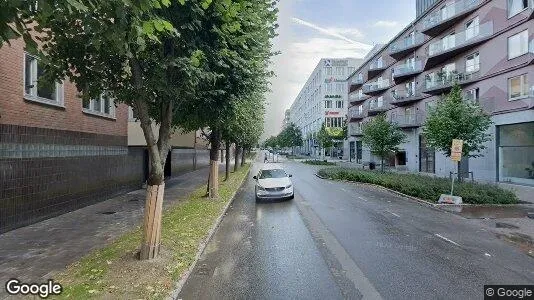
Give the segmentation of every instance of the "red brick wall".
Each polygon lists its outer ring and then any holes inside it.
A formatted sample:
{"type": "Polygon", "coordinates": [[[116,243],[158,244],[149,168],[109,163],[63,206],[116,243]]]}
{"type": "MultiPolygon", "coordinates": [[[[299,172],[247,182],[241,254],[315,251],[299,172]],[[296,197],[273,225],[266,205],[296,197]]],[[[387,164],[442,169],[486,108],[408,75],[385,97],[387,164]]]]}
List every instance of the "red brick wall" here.
{"type": "Polygon", "coordinates": [[[64,109],[28,101],[23,99],[23,88],[24,42],[20,39],[11,41],[11,46],[4,44],[0,49],[0,123],[25,126],[95,133],[111,135],[127,136],[127,130],[128,110],[126,105],[121,104],[116,110],[116,121],[86,114],[82,112],[81,100],[77,96],[77,92],[75,86],[67,80],[64,84],[64,109]]]}

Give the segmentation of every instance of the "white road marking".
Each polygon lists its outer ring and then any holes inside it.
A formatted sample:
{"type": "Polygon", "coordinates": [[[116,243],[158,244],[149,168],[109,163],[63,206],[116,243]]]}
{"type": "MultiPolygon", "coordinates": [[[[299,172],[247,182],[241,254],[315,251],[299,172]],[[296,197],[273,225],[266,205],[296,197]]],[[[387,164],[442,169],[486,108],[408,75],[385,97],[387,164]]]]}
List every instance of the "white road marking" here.
{"type": "Polygon", "coordinates": [[[439,234],[436,234],[434,235],[444,240],[457,246],[461,246],[459,244],[439,234]]]}
{"type": "Polygon", "coordinates": [[[485,253],[485,256],[490,257],[492,256],[488,253],[485,253]]]}
{"type": "Polygon", "coordinates": [[[401,216],[395,213],[388,211],[387,212],[399,218],[401,218],[401,216]]]}
{"type": "Polygon", "coordinates": [[[360,196],[358,198],[365,201],[369,201],[364,198],[360,196]]]}

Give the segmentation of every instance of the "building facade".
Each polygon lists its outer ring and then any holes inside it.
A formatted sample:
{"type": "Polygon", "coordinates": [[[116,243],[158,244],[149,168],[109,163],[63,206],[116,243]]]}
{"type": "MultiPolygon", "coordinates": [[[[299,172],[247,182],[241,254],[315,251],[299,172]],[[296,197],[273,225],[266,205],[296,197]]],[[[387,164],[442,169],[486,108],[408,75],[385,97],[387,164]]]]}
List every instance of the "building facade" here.
{"type": "MultiPolygon", "coordinates": [[[[345,123],[348,110],[347,87],[346,77],[353,72],[359,66],[362,60],[353,58],[335,59],[323,58],[318,64],[290,108],[289,116],[290,122],[296,124],[302,131],[304,139],[304,145],[300,150],[301,153],[316,156],[320,155],[320,150],[315,135],[320,129],[323,123],[329,128],[343,128],[345,123]]],[[[341,141],[336,146],[332,155],[337,156],[344,156],[349,157],[346,151],[348,144],[341,141]]]]}
{"type": "Polygon", "coordinates": [[[46,83],[41,80],[42,66],[37,58],[24,51],[24,44],[22,39],[10,41],[11,45],[4,44],[0,49],[0,233],[15,228],[26,225],[98,202],[124,191],[140,187],[142,182],[142,152],[128,148],[127,128],[128,110],[125,105],[115,106],[112,100],[105,95],[84,103],[77,96],[76,87],[67,81],[62,82],[46,83]]]}
{"type": "Polygon", "coordinates": [[[357,161],[363,163],[375,160],[361,142],[362,124],[379,113],[386,113],[389,120],[399,125],[407,135],[407,140],[396,154],[390,158],[389,165],[401,169],[447,176],[456,171],[456,165],[442,153],[433,150],[426,146],[422,130],[428,111],[444,93],[449,92],[455,81],[463,88],[465,101],[477,101],[494,122],[489,130],[493,137],[486,145],[481,157],[473,158],[463,158],[461,173],[481,181],[500,182],[534,185],[534,12],[533,1],[513,0],[458,0],[454,1],[437,1],[379,51],[367,60],[349,78],[350,124],[349,128],[351,156],[357,161]]]}
{"type": "Polygon", "coordinates": [[[435,4],[438,0],[416,0],[416,18],[420,16],[427,10],[435,4]]]}

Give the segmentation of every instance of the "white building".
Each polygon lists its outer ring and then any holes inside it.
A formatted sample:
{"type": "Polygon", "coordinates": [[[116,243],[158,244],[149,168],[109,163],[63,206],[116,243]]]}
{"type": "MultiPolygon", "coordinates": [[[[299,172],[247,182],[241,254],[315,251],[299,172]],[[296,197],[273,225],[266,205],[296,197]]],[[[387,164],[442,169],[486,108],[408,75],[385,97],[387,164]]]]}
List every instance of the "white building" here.
{"type": "MultiPolygon", "coordinates": [[[[362,59],[350,58],[336,59],[322,58],[318,64],[290,108],[290,122],[295,123],[302,131],[304,139],[304,146],[300,148],[300,152],[305,154],[309,153],[314,156],[318,156],[320,150],[317,146],[317,142],[312,136],[319,131],[323,122],[327,127],[336,128],[342,128],[346,119],[348,111],[348,86],[347,77],[351,75],[362,63],[362,59]]],[[[335,148],[332,155],[348,157],[348,142],[340,142],[335,148]]]]}

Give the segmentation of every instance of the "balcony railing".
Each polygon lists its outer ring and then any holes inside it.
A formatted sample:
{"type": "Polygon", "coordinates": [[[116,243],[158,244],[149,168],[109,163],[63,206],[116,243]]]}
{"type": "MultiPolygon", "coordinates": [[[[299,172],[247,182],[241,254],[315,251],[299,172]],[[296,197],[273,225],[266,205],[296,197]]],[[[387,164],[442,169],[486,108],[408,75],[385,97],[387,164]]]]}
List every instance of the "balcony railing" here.
{"type": "Polygon", "coordinates": [[[412,63],[406,63],[402,65],[400,65],[394,68],[394,77],[396,78],[419,73],[423,71],[423,62],[419,60],[416,61],[412,63]]]}
{"type": "Polygon", "coordinates": [[[357,102],[366,100],[368,97],[368,96],[364,94],[360,94],[357,92],[353,92],[349,94],[349,102],[357,102]]]}
{"type": "Polygon", "coordinates": [[[363,93],[366,94],[372,95],[373,94],[378,93],[389,88],[391,85],[389,79],[384,80],[372,82],[363,86],[363,93]]]}
{"type": "Polygon", "coordinates": [[[412,49],[418,46],[423,44],[425,40],[424,36],[421,34],[415,34],[414,36],[406,38],[403,38],[403,39],[393,43],[389,46],[389,50],[390,56],[394,57],[395,55],[412,49]]]}
{"type": "Polygon", "coordinates": [[[460,32],[458,32],[437,42],[430,44],[428,50],[428,56],[435,56],[445,52],[471,44],[489,37],[493,35],[493,23],[494,22],[490,21],[483,24],[466,29],[460,32]]]}
{"type": "Polygon", "coordinates": [[[411,114],[392,114],[390,120],[393,123],[402,128],[408,128],[421,127],[424,122],[424,116],[421,114],[417,113],[413,113],[411,114]]]}
{"type": "Polygon", "coordinates": [[[377,60],[370,64],[369,69],[370,70],[384,69],[385,68],[385,64],[384,64],[383,60],[377,60]]]}
{"type": "Polygon", "coordinates": [[[360,119],[365,117],[365,112],[362,108],[361,112],[358,108],[359,107],[353,107],[349,109],[349,118],[352,119],[360,119]]]}
{"type": "Polygon", "coordinates": [[[399,91],[395,91],[395,93],[392,93],[392,98],[391,104],[398,106],[402,106],[407,105],[420,100],[424,98],[423,94],[418,90],[401,90],[399,91]]]}
{"type": "Polygon", "coordinates": [[[482,0],[458,0],[452,4],[448,5],[441,9],[433,12],[423,19],[422,24],[422,32],[426,34],[432,33],[436,34],[439,32],[432,32],[432,28],[433,29],[456,18],[458,18],[474,9],[484,1],[482,0]]]}
{"type": "Polygon", "coordinates": [[[368,114],[370,116],[376,115],[382,112],[384,112],[388,110],[388,106],[387,101],[383,97],[381,101],[380,101],[377,99],[374,100],[369,103],[369,107],[368,114]]]}
{"type": "Polygon", "coordinates": [[[443,73],[433,77],[426,76],[425,81],[425,86],[424,93],[433,94],[438,94],[445,91],[449,89],[456,83],[460,85],[464,85],[472,82],[477,80],[480,76],[479,72],[471,73],[465,73],[452,72],[448,73],[443,73]]]}
{"type": "Polygon", "coordinates": [[[351,80],[351,84],[354,85],[363,85],[364,81],[364,79],[362,78],[355,77],[351,80]]]}

